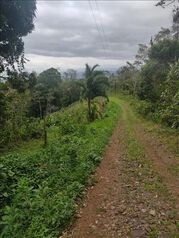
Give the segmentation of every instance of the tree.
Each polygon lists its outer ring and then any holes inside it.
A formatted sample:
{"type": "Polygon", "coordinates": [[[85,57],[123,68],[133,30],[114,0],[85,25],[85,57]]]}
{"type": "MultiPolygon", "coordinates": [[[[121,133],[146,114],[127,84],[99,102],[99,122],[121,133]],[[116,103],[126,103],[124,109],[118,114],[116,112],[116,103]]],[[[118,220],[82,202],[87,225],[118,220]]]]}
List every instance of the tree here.
{"type": "Polygon", "coordinates": [[[149,47],[145,44],[139,44],[139,48],[137,54],[135,58],[136,58],[135,64],[136,62],[136,64],[141,66],[142,65],[147,61],[148,57],[148,53],[149,47]]]}
{"type": "Polygon", "coordinates": [[[17,64],[19,69],[23,68],[25,60],[24,55],[24,43],[22,38],[32,31],[34,28],[33,19],[34,21],[36,6],[36,0],[26,1],[12,1],[0,0],[0,31],[1,29],[0,38],[0,74],[6,70],[8,71],[11,67],[15,68],[15,64],[17,64]]]}
{"type": "Polygon", "coordinates": [[[28,84],[28,87],[31,93],[31,95],[34,88],[37,83],[37,75],[35,71],[29,74],[28,84]]]}
{"type": "Polygon", "coordinates": [[[156,42],[156,43],[165,39],[171,39],[172,37],[171,30],[170,29],[161,27],[161,30],[156,34],[154,38],[154,42],[156,42]]]}
{"type": "Polygon", "coordinates": [[[136,66],[136,62],[133,64],[129,62],[126,63],[128,64],[124,66],[119,70],[117,71],[118,79],[118,88],[120,88],[120,89],[128,92],[128,93],[133,95],[136,96],[138,87],[139,87],[140,78],[139,71],[136,66]]]}
{"type": "Polygon", "coordinates": [[[174,3],[179,1],[177,0],[160,0],[156,5],[156,6],[160,6],[164,7],[169,6],[169,5],[174,3]]]}
{"type": "Polygon", "coordinates": [[[61,100],[62,106],[66,106],[65,107],[80,99],[80,95],[81,89],[77,83],[76,82],[78,81],[70,80],[66,80],[68,81],[63,81],[61,85],[60,86],[61,95],[59,96],[61,96],[61,100]]]}
{"type": "Polygon", "coordinates": [[[164,8],[170,5],[173,5],[173,24],[172,28],[175,39],[179,40],[179,5],[178,7],[179,0],[160,0],[156,5],[156,6],[160,6],[164,8]]]}
{"type": "Polygon", "coordinates": [[[87,64],[86,63],[85,73],[85,77],[84,82],[80,83],[80,85],[83,89],[83,94],[88,104],[88,112],[89,120],[92,120],[92,114],[91,103],[92,99],[93,99],[98,96],[102,96],[107,98],[106,90],[106,86],[109,86],[108,79],[105,74],[104,71],[98,70],[95,69],[100,65],[95,65],[92,67],[91,67],[87,64]]]}
{"type": "Polygon", "coordinates": [[[15,89],[20,93],[26,92],[24,91],[28,88],[28,84],[29,76],[28,72],[20,72],[20,73],[16,71],[9,71],[7,80],[9,84],[10,88],[15,89]]]}
{"type": "Polygon", "coordinates": [[[53,68],[50,68],[46,70],[39,74],[38,79],[38,83],[41,83],[50,89],[55,88],[59,86],[59,82],[60,83],[62,82],[61,75],[61,74],[57,69],[53,68]]]}
{"type": "Polygon", "coordinates": [[[66,80],[76,80],[77,78],[77,72],[73,69],[67,69],[67,71],[63,73],[63,79],[66,80]]]}
{"type": "Polygon", "coordinates": [[[39,108],[40,119],[43,120],[43,128],[44,142],[44,146],[48,145],[47,144],[47,128],[46,117],[51,111],[51,103],[53,99],[53,95],[51,90],[43,84],[40,83],[36,85],[33,91],[32,100],[36,102],[34,103],[37,103],[39,108]]]}
{"type": "Polygon", "coordinates": [[[175,40],[165,39],[162,41],[160,41],[152,46],[149,52],[149,58],[155,60],[160,61],[158,62],[163,63],[167,65],[168,65],[171,63],[173,63],[179,59],[179,41],[175,40]]]}
{"type": "Polygon", "coordinates": [[[156,103],[160,98],[161,94],[163,90],[164,80],[165,82],[168,71],[168,67],[166,67],[166,65],[161,63],[156,60],[154,60],[150,59],[142,68],[141,73],[141,77],[142,79],[140,87],[138,94],[140,98],[140,99],[150,101],[154,103],[156,103]]]}

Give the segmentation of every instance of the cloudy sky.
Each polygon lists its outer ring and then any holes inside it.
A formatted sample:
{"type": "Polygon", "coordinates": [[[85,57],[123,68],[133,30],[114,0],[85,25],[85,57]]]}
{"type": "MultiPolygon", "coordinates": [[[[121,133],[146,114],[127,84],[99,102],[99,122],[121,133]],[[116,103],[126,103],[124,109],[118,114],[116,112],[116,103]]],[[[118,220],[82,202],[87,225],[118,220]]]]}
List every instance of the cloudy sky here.
{"type": "Polygon", "coordinates": [[[30,61],[26,65],[26,69],[30,71],[33,70],[39,72],[50,67],[60,68],[63,71],[69,68],[79,70],[83,69],[85,63],[94,64],[99,63],[102,68],[110,70],[116,69],[122,65],[127,61],[132,61],[137,51],[139,43],[146,43],[150,41],[151,36],[156,34],[160,30],[161,26],[165,27],[169,27],[172,22],[171,9],[163,9],[155,6],[156,1],[136,1],[132,0],[128,1],[98,1],[87,0],[75,1],[54,1],[37,1],[37,9],[35,23],[35,30],[24,39],[26,56],[30,61]]]}

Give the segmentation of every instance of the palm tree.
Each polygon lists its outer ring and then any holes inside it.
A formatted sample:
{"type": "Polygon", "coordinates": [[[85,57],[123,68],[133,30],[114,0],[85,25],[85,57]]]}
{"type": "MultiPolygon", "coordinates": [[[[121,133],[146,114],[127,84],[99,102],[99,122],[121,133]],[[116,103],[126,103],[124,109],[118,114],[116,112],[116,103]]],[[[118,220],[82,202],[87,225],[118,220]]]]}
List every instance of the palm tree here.
{"type": "Polygon", "coordinates": [[[98,96],[102,96],[107,98],[106,90],[106,86],[108,86],[108,79],[106,76],[104,71],[99,70],[95,69],[100,65],[97,64],[92,67],[91,67],[87,64],[86,63],[85,74],[85,78],[83,83],[80,83],[80,85],[83,89],[83,95],[86,100],[87,100],[88,106],[88,115],[90,120],[92,119],[92,115],[91,104],[92,99],[93,99],[98,96]]]}

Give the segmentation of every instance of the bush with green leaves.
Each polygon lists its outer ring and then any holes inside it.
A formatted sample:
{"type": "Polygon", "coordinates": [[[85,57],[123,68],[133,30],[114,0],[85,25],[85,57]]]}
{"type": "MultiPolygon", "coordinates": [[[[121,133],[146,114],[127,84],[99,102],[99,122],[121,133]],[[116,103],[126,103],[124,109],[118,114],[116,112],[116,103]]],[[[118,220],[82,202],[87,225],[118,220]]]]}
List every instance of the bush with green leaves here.
{"type": "Polygon", "coordinates": [[[152,103],[148,101],[143,100],[141,101],[137,101],[137,103],[135,103],[135,107],[138,113],[139,113],[144,116],[150,116],[153,112],[154,114],[154,108],[152,103]]]}
{"type": "Polygon", "coordinates": [[[39,118],[35,118],[31,117],[32,118],[26,118],[26,120],[24,120],[24,123],[22,127],[21,128],[21,138],[24,140],[33,139],[37,139],[42,137],[43,131],[43,127],[42,122],[39,118]]]}

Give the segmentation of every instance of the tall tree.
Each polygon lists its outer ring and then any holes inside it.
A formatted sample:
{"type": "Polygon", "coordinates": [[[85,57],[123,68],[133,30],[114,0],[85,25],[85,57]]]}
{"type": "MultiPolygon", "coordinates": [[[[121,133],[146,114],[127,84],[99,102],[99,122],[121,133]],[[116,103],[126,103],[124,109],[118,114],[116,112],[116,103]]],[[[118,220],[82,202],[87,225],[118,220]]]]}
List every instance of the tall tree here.
{"type": "Polygon", "coordinates": [[[59,85],[59,82],[60,84],[62,80],[61,79],[61,73],[56,69],[54,68],[50,68],[46,70],[39,74],[38,79],[38,83],[42,83],[44,86],[50,88],[50,89],[55,88],[59,85]]]}
{"type": "Polygon", "coordinates": [[[92,120],[92,114],[91,103],[92,99],[93,99],[98,96],[102,96],[107,97],[106,90],[106,86],[109,86],[108,79],[103,71],[95,69],[100,65],[95,65],[92,67],[91,67],[87,64],[86,63],[85,74],[85,79],[83,83],[79,85],[81,85],[83,89],[83,94],[88,104],[88,112],[89,120],[92,120]]]}
{"type": "Polygon", "coordinates": [[[149,46],[145,44],[139,44],[139,48],[136,56],[135,57],[136,59],[135,64],[140,66],[144,64],[147,60],[148,58],[148,54],[149,46]]]}
{"type": "Polygon", "coordinates": [[[156,42],[156,43],[165,39],[172,39],[171,29],[170,31],[170,29],[161,27],[161,30],[156,34],[154,38],[154,42],[156,42]]]}
{"type": "Polygon", "coordinates": [[[35,103],[38,103],[40,117],[42,121],[43,119],[43,126],[44,142],[45,147],[47,144],[47,132],[46,117],[51,111],[51,104],[54,98],[53,99],[53,94],[51,90],[52,89],[50,89],[41,83],[38,83],[34,88],[32,96],[32,101],[33,99],[35,103]]]}
{"type": "Polygon", "coordinates": [[[8,70],[12,67],[15,68],[15,64],[17,64],[19,69],[23,68],[25,60],[24,55],[24,43],[22,38],[32,31],[34,28],[33,19],[34,21],[36,6],[36,0],[24,1],[13,1],[1,0],[0,3],[0,73],[5,72],[3,71],[8,70]]]}
{"type": "Polygon", "coordinates": [[[67,69],[67,71],[63,73],[63,79],[66,80],[76,80],[77,78],[77,72],[73,69],[67,69]]]}
{"type": "Polygon", "coordinates": [[[160,0],[156,5],[156,6],[160,6],[164,8],[168,6],[173,5],[173,23],[172,28],[175,39],[179,40],[179,8],[178,3],[179,5],[179,0],[160,0]]]}

